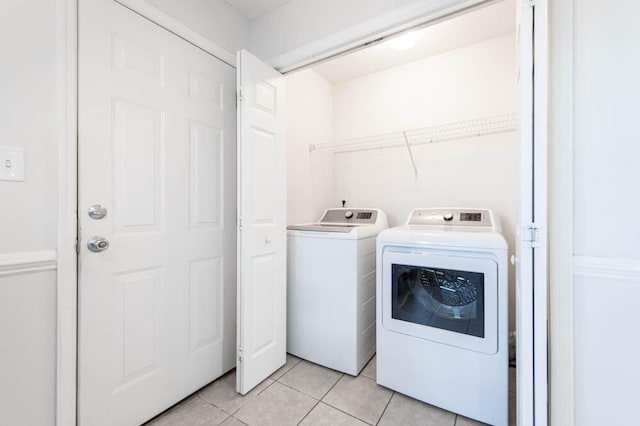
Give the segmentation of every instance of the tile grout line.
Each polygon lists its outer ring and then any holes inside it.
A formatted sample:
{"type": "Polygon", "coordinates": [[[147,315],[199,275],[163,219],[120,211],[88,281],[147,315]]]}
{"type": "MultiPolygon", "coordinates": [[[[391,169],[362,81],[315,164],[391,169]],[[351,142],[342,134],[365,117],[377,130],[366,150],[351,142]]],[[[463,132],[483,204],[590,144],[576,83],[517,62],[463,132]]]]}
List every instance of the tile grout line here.
{"type": "MultiPolygon", "coordinates": [[[[255,395],[254,399],[261,395],[263,393],[271,387],[277,381],[268,378],[256,386],[258,386],[263,383],[267,380],[271,380],[271,383],[270,383],[263,389],[255,395]]],[[[248,403],[244,404],[237,409],[232,413],[229,415],[231,416],[235,419],[241,421],[234,416],[242,409],[250,402],[246,402],[248,403]]],[[[221,409],[223,408],[219,408],[223,411],[227,412],[221,409]]],[[[242,422],[242,420],[241,423],[246,424],[246,423],[242,422]]]]}
{"type": "Polygon", "coordinates": [[[311,408],[296,425],[300,425],[309,415],[316,407],[321,401],[322,400],[316,400],[316,403],[311,408]]]}
{"type": "Polygon", "coordinates": [[[344,376],[344,372],[342,374],[335,383],[331,386],[327,392],[325,392],[321,398],[317,400],[316,404],[313,406],[297,424],[297,425],[301,424],[316,407],[321,403],[323,399],[337,384],[342,378],[344,376]]]}
{"type": "MultiPolygon", "coordinates": [[[[333,386],[327,393],[320,402],[321,402],[328,406],[360,422],[365,424],[375,426],[373,425],[367,421],[359,418],[337,407],[326,401],[324,401],[324,397],[326,397],[328,394],[333,388],[333,386]]],[[[347,375],[343,373],[341,379],[347,375]]],[[[358,376],[348,376],[355,378],[360,377],[358,376]]],[[[334,386],[335,387],[340,380],[338,380],[334,386]]]]}
{"type": "MultiPolygon", "coordinates": [[[[298,389],[291,385],[285,382],[280,381],[284,376],[293,370],[293,368],[288,372],[277,380],[277,382],[288,387],[313,398],[321,401],[333,388],[340,380],[345,374],[328,368],[327,367],[319,366],[330,371],[338,373],[339,377],[337,379],[334,383],[321,397],[317,398],[315,396],[308,393],[302,390],[298,389]]],[[[316,363],[311,365],[317,365],[316,363]]]]}
{"type": "MultiPolygon", "coordinates": [[[[317,406],[321,403],[323,398],[332,390],[341,379],[344,375],[343,373],[330,388],[320,399],[318,399],[316,403],[305,415],[297,424],[298,425],[302,423],[317,406]]],[[[286,386],[286,384],[282,383],[282,384],[286,386]]]]}
{"type": "Polygon", "coordinates": [[[228,418],[232,418],[243,425],[249,426],[244,422],[232,415],[228,418]]]}
{"type": "Polygon", "coordinates": [[[391,396],[380,416],[376,422],[375,425],[377,425],[379,424],[388,408],[389,404],[390,406],[391,401],[397,392],[393,391],[390,392],[392,392],[391,396]]]}
{"type": "Polygon", "coordinates": [[[375,426],[370,423],[351,414],[324,401],[319,401],[321,402],[329,407],[346,415],[364,424],[373,426],[375,426]]]}

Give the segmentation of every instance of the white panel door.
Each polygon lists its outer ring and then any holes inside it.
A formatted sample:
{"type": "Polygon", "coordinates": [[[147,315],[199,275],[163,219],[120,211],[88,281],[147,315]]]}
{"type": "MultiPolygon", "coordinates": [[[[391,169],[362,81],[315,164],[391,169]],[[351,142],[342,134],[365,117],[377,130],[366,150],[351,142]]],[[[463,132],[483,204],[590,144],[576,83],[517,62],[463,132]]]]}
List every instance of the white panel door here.
{"type": "Polygon", "coordinates": [[[137,425],[147,420],[234,367],[235,358],[236,252],[235,207],[236,176],[235,73],[229,66],[112,0],[80,0],[79,5],[79,292],[79,349],[78,418],[81,425],[137,425]],[[102,236],[111,244],[105,251],[91,252],[86,244],[95,236],[102,236]],[[101,219],[89,217],[88,210],[92,205],[103,205],[108,213],[101,219]]]}
{"type": "Polygon", "coordinates": [[[244,395],[286,362],[286,187],[285,174],[286,166],[284,128],[284,79],[282,75],[247,52],[241,50],[238,54],[238,83],[239,87],[238,124],[238,210],[239,214],[238,255],[238,336],[237,391],[244,395]]]}

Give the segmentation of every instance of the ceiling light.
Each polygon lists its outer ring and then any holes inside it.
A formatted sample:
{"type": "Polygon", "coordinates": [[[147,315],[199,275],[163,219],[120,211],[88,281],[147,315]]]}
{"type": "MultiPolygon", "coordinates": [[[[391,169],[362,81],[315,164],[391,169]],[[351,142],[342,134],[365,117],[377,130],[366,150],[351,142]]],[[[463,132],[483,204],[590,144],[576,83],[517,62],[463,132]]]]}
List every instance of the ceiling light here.
{"type": "Polygon", "coordinates": [[[415,32],[411,32],[405,33],[390,40],[389,43],[390,47],[396,50],[401,51],[407,50],[414,46],[417,42],[419,38],[419,33],[414,31],[415,32]]]}

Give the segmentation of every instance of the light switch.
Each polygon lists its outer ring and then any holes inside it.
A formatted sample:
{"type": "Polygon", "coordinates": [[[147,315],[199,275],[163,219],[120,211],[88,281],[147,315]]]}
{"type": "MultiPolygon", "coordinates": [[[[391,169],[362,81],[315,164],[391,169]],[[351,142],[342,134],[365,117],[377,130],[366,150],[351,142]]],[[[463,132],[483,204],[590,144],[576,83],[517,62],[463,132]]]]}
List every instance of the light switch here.
{"type": "Polygon", "coordinates": [[[0,181],[24,181],[24,149],[20,147],[15,147],[0,145],[0,181]]]}

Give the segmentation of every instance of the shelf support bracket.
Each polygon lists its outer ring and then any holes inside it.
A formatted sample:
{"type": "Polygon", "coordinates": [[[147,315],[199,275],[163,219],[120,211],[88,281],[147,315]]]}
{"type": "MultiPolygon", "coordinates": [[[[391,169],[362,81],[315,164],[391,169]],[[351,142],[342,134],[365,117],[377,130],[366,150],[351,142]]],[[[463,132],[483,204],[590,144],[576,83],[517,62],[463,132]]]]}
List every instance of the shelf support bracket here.
{"type": "Polygon", "coordinates": [[[417,169],[414,158],[411,148],[406,131],[405,131],[403,132],[402,132],[404,139],[409,155],[413,167],[414,173],[414,174],[417,178],[418,174],[417,169]]]}

